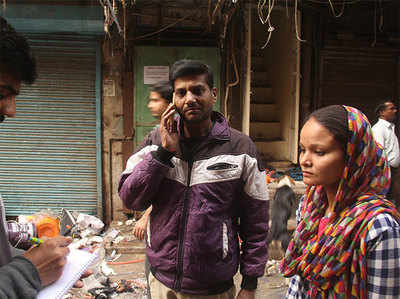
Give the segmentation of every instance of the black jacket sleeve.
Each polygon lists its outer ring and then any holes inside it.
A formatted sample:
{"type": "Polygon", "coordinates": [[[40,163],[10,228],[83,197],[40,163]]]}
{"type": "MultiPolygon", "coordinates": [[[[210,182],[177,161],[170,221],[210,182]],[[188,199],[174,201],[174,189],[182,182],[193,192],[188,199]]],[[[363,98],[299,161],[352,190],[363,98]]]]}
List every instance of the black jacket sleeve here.
{"type": "Polygon", "coordinates": [[[32,299],[36,298],[37,294],[41,287],[41,281],[38,272],[36,268],[29,260],[22,256],[15,256],[11,262],[1,267],[0,268],[0,298],[15,299],[32,299]]]}

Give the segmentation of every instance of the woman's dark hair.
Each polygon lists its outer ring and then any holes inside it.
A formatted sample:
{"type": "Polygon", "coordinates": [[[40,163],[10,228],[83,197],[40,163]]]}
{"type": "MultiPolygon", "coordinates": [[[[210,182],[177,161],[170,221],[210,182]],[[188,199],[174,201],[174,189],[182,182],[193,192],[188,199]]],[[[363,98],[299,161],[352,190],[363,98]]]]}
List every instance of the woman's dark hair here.
{"type": "Polygon", "coordinates": [[[17,33],[12,26],[8,24],[6,20],[0,16],[0,71],[12,75],[16,79],[28,84],[32,84],[35,80],[37,75],[36,70],[36,63],[31,51],[31,49],[25,37],[17,33]]]}
{"type": "Polygon", "coordinates": [[[161,97],[162,98],[166,100],[170,103],[172,102],[173,94],[173,89],[169,81],[161,81],[156,83],[150,87],[150,91],[153,92],[159,93],[161,97]]]}
{"type": "Polygon", "coordinates": [[[317,110],[311,113],[307,120],[313,118],[319,122],[319,123],[330,131],[334,137],[340,144],[346,154],[346,150],[349,137],[348,123],[348,119],[347,112],[343,106],[339,105],[332,105],[317,110]]]}
{"type": "Polygon", "coordinates": [[[183,59],[182,60],[176,61],[171,68],[169,79],[172,87],[174,87],[174,83],[176,79],[181,78],[186,76],[199,75],[206,75],[206,82],[210,89],[213,88],[213,72],[210,66],[201,62],[202,61],[183,59]]]}

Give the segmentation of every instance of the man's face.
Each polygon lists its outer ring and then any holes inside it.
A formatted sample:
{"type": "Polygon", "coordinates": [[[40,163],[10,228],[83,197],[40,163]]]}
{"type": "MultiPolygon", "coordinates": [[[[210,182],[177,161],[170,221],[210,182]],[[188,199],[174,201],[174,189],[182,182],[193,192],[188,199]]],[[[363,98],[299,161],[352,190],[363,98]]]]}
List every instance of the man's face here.
{"type": "Polygon", "coordinates": [[[5,72],[0,72],[0,122],[4,121],[5,117],[15,117],[16,113],[16,105],[15,98],[19,93],[21,82],[5,72]]]}
{"type": "Polygon", "coordinates": [[[381,110],[381,118],[387,121],[392,122],[394,121],[396,117],[397,109],[395,105],[391,102],[387,102],[385,103],[386,107],[382,112],[381,110]]]}
{"type": "Polygon", "coordinates": [[[169,104],[168,100],[165,99],[161,97],[161,95],[157,92],[152,91],[149,95],[149,101],[147,106],[151,113],[153,117],[160,119],[163,112],[165,111],[169,104]]]}
{"type": "Polygon", "coordinates": [[[210,118],[213,106],[216,102],[216,88],[210,88],[206,82],[206,75],[194,75],[192,76],[187,76],[176,79],[174,83],[174,102],[178,112],[186,123],[199,123],[210,118]]]}

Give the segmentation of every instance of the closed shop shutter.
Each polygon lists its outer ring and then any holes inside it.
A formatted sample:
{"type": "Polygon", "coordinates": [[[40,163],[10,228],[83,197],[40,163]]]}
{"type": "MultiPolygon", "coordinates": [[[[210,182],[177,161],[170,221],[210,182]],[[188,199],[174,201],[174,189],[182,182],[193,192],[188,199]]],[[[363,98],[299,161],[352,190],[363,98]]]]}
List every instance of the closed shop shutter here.
{"type": "Polygon", "coordinates": [[[58,211],[62,208],[95,215],[101,215],[101,189],[99,175],[101,166],[99,153],[100,127],[98,71],[98,47],[96,43],[72,41],[48,40],[33,40],[32,44],[37,60],[39,77],[33,86],[23,86],[17,100],[17,118],[8,118],[0,126],[0,192],[5,202],[7,215],[31,214],[47,208],[58,211]]]}
{"type": "Polygon", "coordinates": [[[375,120],[374,110],[378,102],[385,99],[396,97],[397,67],[397,55],[390,51],[379,51],[372,48],[329,48],[321,51],[321,74],[319,94],[319,107],[335,104],[343,104],[353,106],[358,108],[365,113],[373,124],[375,120]]]}

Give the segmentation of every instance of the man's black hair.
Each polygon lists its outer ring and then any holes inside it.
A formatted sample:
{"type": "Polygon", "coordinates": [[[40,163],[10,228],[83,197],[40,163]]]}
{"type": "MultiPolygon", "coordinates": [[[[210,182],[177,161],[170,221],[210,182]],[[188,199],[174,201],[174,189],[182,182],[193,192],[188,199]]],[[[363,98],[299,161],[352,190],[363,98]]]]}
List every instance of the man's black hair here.
{"type": "Polygon", "coordinates": [[[14,28],[2,17],[0,15],[0,71],[4,73],[8,73],[16,79],[28,84],[32,84],[35,80],[37,75],[36,70],[36,62],[26,38],[16,32],[14,28]]]}
{"type": "Polygon", "coordinates": [[[381,112],[385,110],[387,107],[387,103],[391,103],[395,105],[394,101],[390,99],[386,99],[386,100],[381,101],[377,106],[375,110],[375,115],[376,113],[377,118],[381,118],[380,117],[381,112]]]}
{"type": "Polygon", "coordinates": [[[161,81],[156,83],[150,87],[150,92],[156,92],[160,94],[161,98],[165,99],[166,100],[170,103],[172,102],[173,96],[173,89],[170,83],[170,81],[161,81]]]}
{"type": "Polygon", "coordinates": [[[210,89],[213,88],[214,79],[213,78],[213,72],[210,66],[200,61],[195,60],[181,59],[183,60],[176,61],[171,68],[170,74],[170,78],[171,86],[174,87],[174,83],[176,79],[181,78],[186,76],[199,75],[206,75],[206,82],[210,89]]]}

